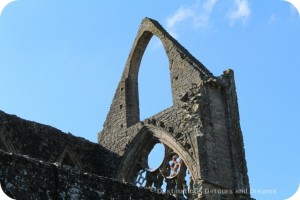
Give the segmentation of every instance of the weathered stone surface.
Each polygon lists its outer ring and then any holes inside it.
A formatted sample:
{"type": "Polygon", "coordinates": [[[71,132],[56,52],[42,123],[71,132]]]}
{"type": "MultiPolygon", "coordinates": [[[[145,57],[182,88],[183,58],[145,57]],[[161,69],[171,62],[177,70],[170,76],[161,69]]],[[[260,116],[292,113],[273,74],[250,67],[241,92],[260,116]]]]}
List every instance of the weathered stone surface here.
{"type": "MultiPolygon", "coordinates": [[[[139,170],[144,170],[140,163],[144,163],[150,150],[149,146],[154,146],[158,141],[171,149],[180,157],[191,174],[192,181],[202,187],[207,187],[211,189],[223,189],[232,191],[239,190],[249,191],[249,183],[245,158],[242,134],[239,124],[239,117],[233,71],[228,69],[221,76],[216,77],[202,64],[196,59],[162,28],[156,21],[146,18],[142,22],[130,53],[104,125],[104,129],[99,134],[99,143],[123,158],[117,172],[117,179],[134,183],[139,170]],[[149,41],[153,35],[157,36],[162,43],[169,61],[169,67],[173,100],[173,106],[141,122],[139,115],[138,74],[141,59],[149,41]],[[122,104],[122,110],[118,106],[122,104]]],[[[224,194],[225,196],[218,194],[208,194],[196,195],[191,198],[221,199],[227,198],[236,199],[242,197],[249,200],[250,194],[236,194],[224,194]]],[[[179,183],[167,183],[175,187],[179,183]]]]}
{"type": "Polygon", "coordinates": [[[55,128],[37,123],[25,120],[13,115],[9,115],[1,111],[0,112],[0,140],[1,142],[8,145],[0,145],[0,149],[5,151],[27,156],[41,160],[54,163],[55,162],[65,164],[81,170],[85,172],[91,173],[108,177],[113,177],[120,160],[119,156],[99,145],[88,141],[82,138],[76,137],[70,134],[66,134],[55,128]]]}
{"type": "Polygon", "coordinates": [[[72,136],[52,127],[24,120],[17,117],[0,112],[0,181],[8,194],[19,199],[174,199],[170,196],[151,192],[150,190],[161,191],[163,184],[167,193],[170,193],[178,199],[192,199],[221,200],[250,199],[249,186],[242,133],[240,128],[237,100],[233,70],[226,70],[221,76],[216,77],[164,30],[158,22],[145,17],[141,25],[129,56],[120,82],[118,86],[102,131],[98,134],[99,138],[99,144],[92,143],[82,138],[72,136]],[[168,57],[173,100],[172,106],[145,120],[140,122],[139,110],[138,79],[139,66],[144,52],[150,40],[153,35],[157,36],[161,41],[168,57]],[[148,156],[155,143],[162,143],[165,149],[163,161],[157,169],[149,169],[148,162],[148,156]],[[133,186],[138,183],[149,189],[143,189],[133,186]]]}
{"type": "Polygon", "coordinates": [[[146,189],[140,188],[130,184],[122,183],[116,180],[79,171],[66,166],[57,165],[18,155],[6,153],[0,150],[0,181],[2,186],[7,194],[16,199],[68,199],[76,200],[77,199],[112,199],[121,200],[126,199],[139,200],[143,199],[148,200],[158,199],[167,200],[176,199],[171,196],[152,192],[146,189]]]}

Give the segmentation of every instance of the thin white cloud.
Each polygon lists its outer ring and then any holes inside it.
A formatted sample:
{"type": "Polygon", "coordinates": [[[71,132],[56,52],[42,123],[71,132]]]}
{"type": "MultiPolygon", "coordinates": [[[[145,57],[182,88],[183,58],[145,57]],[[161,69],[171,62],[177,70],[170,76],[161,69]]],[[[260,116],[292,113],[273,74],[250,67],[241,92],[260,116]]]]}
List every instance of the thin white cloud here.
{"type": "Polygon", "coordinates": [[[175,27],[174,26],[178,23],[181,22],[194,15],[194,13],[192,9],[190,8],[180,7],[175,14],[171,17],[167,19],[167,27],[171,29],[175,27]]]}
{"type": "Polygon", "coordinates": [[[190,8],[186,7],[180,7],[172,17],[167,18],[167,28],[172,36],[176,38],[177,36],[177,34],[175,32],[175,26],[179,23],[186,20],[194,15],[194,11],[190,8]]]}
{"type": "Polygon", "coordinates": [[[212,12],[217,2],[217,0],[207,0],[204,4],[202,8],[202,9],[199,10],[199,14],[194,15],[193,24],[195,28],[202,27],[207,27],[209,26],[210,18],[212,12]]]}
{"type": "Polygon", "coordinates": [[[207,0],[204,5],[205,6],[203,6],[205,11],[210,13],[214,7],[217,2],[217,0],[207,0]]]}
{"type": "Polygon", "coordinates": [[[230,11],[229,16],[230,21],[231,19],[231,24],[233,25],[236,21],[240,21],[244,24],[246,24],[250,15],[251,12],[248,1],[246,0],[235,0],[235,7],[234,9],[230,11]]]}
{"type": "MultiPolygon", "coordinates": [[[[211,27],[212,23],[211,16],[218,2],[223,3],[223,2],[216,0],[195,0],[194,3],[186,6],[182,6],[171,16],[167,18],[167,30],[173,37],[178,38],[178,34],[177,32],[181,25],[187,25],[194,29],[207,29],[211,27]]],[[[229,0],[233,2],[234,7],[230,10],[223,16],[230,20],[230,25],[234,25],[238,21],[246,25],[250,17],[251,11],[248,0],[229,0]]],[[[224,10],[224,5],[223,8],[224,10]]]]}
{"type": "Polygon", "coordinates": [[[167,28],[170,33],[173,37],[177,38],[178,36],[176,32],[176,28],[179,24],[184,22],[188,20],[191,20],[192,24],[190,25],[194,28],[207,27],[209,26],[210,16],[212,12],[214,7],[218,0],[205,0],[203,3],[199,1],[197,1],[193,4],[189,6],[184,7],[180,7],[175,13],[174,15],[168,18],[167,19],[167,28]]]}

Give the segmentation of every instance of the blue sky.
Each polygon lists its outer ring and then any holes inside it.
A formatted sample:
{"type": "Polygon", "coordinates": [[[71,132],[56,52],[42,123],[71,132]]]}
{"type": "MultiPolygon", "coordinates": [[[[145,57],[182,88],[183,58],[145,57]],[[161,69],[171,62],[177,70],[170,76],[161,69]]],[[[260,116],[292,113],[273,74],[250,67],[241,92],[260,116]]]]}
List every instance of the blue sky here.
{"type": "MultiPolygon", "coordinates": [[[[112,99],[141,20],[146,16],[158,20],[169,32],[216,76],[220,75],[225,69],[232,68],[235,72],[242,131],[243,131],[250,182],[253,191],[252,196],[257,199],[281,200],[290,197],[296,190],[300,182],[300,163],[299,159],[300,89],[300,17],[296,9],[287,2],[276,0],[255,1],[251,0],[218,0],[126,1],[111,1],[31,0],[19,0],[9,4],[3,11],[0,20],[0,110],[34,121],[50,125],[61,130],[97,142],[97,132],[101,130],[112,99]],[[276,194],[258,194],[259,190],[276,189],[276,194]]],[[[167,58],[158,39],[153,37],[142,60],[139,77],[141,109],[141,117],[146,118],[172,105],[167,58]]]]}

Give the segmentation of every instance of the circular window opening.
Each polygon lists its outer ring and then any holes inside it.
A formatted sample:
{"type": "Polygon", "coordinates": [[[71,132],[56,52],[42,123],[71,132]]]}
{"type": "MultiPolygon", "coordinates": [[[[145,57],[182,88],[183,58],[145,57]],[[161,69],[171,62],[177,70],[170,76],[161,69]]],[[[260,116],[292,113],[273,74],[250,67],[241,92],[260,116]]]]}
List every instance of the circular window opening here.
{"type": "Polygon", "coordinates": [[[160,166],[164,159],[165,149],[163,144],[159,143],[156,143],[153,148],[149,154],[148,157],[148,164],[149,168],[151,171],[155,170],[160,166]]]}

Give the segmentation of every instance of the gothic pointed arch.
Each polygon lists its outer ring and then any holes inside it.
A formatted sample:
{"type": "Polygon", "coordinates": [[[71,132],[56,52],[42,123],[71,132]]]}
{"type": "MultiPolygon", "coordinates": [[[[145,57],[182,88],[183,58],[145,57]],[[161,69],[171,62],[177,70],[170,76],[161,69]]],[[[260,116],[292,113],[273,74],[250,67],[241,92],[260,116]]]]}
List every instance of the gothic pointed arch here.
{"type": "MultiPolygon", "coordinates": [[[[104,125],[103,130],[99,134],[99,144],[120,156],[120,163],[115,178],[128,182],[135,183],[145,186],[159,188],[165,179],[169,188],[181,189],[187,186],[183,178],[186,174],[185,170],[189,171],[193,180],[193,190],[206,189],[225,189],[233,191],[244,190],[249,191],[249,184],[245,159],[242,134],[240,129],[238,108],[233,70],[227,70],[219,77],[214,76],[155,21],[146,17],[142,22],[127,61],[104,125]],[[161,41],[169,61],[173,106],[162,111],[140,122],[139,109],[138,76],[141,60],[149,42],[154,35],[161,41]],[[145,161],[153,147],[157,143],[165,144],[165,159],[157,170],[149,170],[145,161]],[[137,176],[146,172],[146,176],[136,180],[137,176]],[[172,166],[176,175],[170,177],[172,166]],[[182,166],[181,171],[176,170],[173,166],[182,166]],[[167,160],[174,157],[174,160],[167,160]],[[180,161],[176,160],[179,156],[180,161]]],[[[220,194],[208,194],[198,198],[217,199],[221,199],[220,194]]],[[[249,194],[231,194],[236,197],[249,196],[249,194]]]]}
{"type": "Polygon", "coordinates": [[[195,157],[188,152],[186,148],[179,143],[172,135],[165,130],[155,126],[147,125],[141,129],[127,149],[119,166],[116,178],[125,182],[129,182],[138,186],[155,189],[158,191],[163,190],[161,186],[166,185],[166,187],[164,192],[174,190],[181,190],[179,196],[183,195],[183,191],[187,191],[193,189],[193,182],[199,178],[199,173],[197,163],[195,161],[195,157]],[[158,142],[165,146],[164,158],[157,168],[153,169],[150,169],[148,163],[148,155],[152,149],[158,142]],[[145,173],[143,178],[141,177],[142,173],[145,173]]]}
{"type": "Polygon", "coordinates": [[[180,156],[190,170],[193,177],[196,178],[199,176],[197,169],[196,171],[197,166],[194,157],[181,145],[177,141],[171,134],[164,130],[158,128],[154,126],[147,125],[142,128],[131,143],[124,155],[117,173],[117,178],[121,180],[132,182],[131,178],[133,178],[136,171],[135,167],[138,167],[139,158],[143,155],[147,154],[148,155],[153,147],[157,143],[162,143],[180,156]],[[132,170],[129,173],[128,169],[132,170]]]}
{"type": "Polygon", "coordinates": [[[125,69],[124,69],[121,80],[116,91],[115,95],[105,122],[103,132],[107,132],[124,130],[140,121],[139,108],[138,83],[138,74],[141,61],[146,48],[153,35],[154,35],[162,42],[167,58],[168,56],[173,102],[173,104],[178,103],[180,95],[191,87],[191,82],[200,82],[203,78],[212,77],[212,74],[207,70],[205,66],[196,59],[182,46],[156,21],[148,18],[145,18],[142,22],[139,30],[126,63],[125,69]]]}
{"type": "Polygon", "coordinates": [[[81,170],[83,169],[82,164],[79,160],[76,155],[73,151],[69,145],[68,144],[62,153],[58,158],[56,161],[56,162],[61,164],[63,165],[67,165],[79,170],[81,170]]]}
{"type": "Polygon", "coordinates": [[[8,152],[15,153],[16,153],[16,151],[13,145],[10,140],[10,138],[6,136],[3,132],[0,132],[0,149],[1,149],[8,152]]]}
{"type": "Polygon", "coordinates": [[[6,150],[6,147],[2,141],[0,139],[0,149],[5,150],[6,150]]]}
{"type": "Polygon", "coordinates": [[[160,39],[154,35],[153,35],[147,46],[142,58],[138,74],[138,84],[139,104],[139,108],[140,120],[142,121],[147,118],[166,108],[173,106],[173,102],[171,88],[171,84],[169,65],[169,60],[164,49],[160,39]]]}

